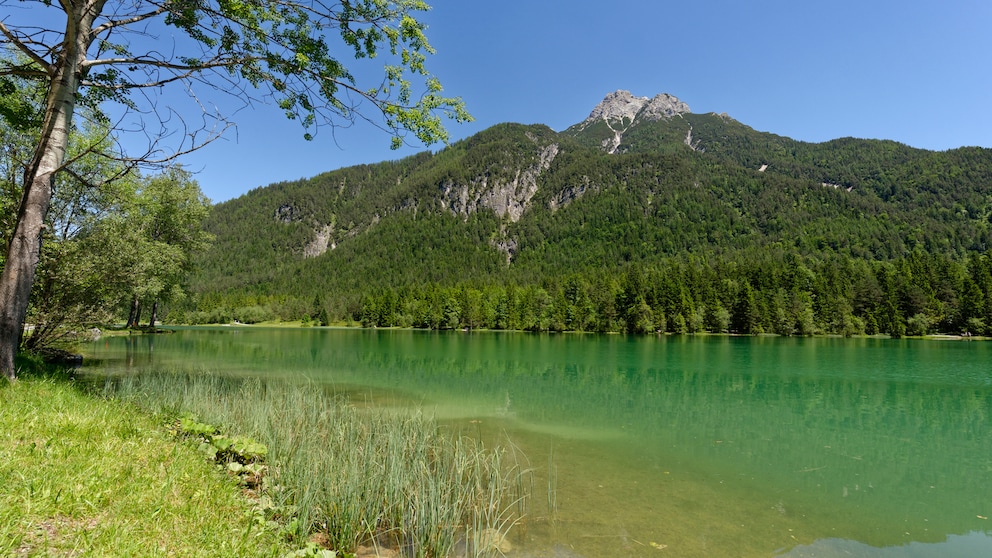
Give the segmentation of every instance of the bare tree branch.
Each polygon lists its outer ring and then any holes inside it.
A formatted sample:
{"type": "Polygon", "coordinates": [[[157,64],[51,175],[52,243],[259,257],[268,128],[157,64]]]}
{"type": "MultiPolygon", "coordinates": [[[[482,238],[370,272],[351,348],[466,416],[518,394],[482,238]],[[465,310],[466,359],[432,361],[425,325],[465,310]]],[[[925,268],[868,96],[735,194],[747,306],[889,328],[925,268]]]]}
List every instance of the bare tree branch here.
{"type": "Polygon", "coordinates": [[[44,69],[49,73],[51,72],[51,66],[48,61],[47,61],[41,57],[25,43],[20,40],[1,20],[0,23],[0,32],[22,53],[44,69]]]}
{"type": "Polygon", "coordinates": [[[115,28],[131,25],[139,22],[153,18],[163,13],[167,10],[163,5],[155,10],[123,19],[115,20],[111,20],[93,29],[91,36],[96,37],[115,28]]]}
{"type": "Polygon", "coordinates": [[[194,72],[222,67],[230,67],[245,63],[249,61],[260,59],[256,57],[228,58],[218,57],[209,61],[194,65],[184,64],[177,64],[166,60],[150,59],[138,57],[128,57],[112,59],[98,59],[86,61],[81,65],[86,68],[109,65],[119,65],[146,66],[164,69],[194,72]]]}

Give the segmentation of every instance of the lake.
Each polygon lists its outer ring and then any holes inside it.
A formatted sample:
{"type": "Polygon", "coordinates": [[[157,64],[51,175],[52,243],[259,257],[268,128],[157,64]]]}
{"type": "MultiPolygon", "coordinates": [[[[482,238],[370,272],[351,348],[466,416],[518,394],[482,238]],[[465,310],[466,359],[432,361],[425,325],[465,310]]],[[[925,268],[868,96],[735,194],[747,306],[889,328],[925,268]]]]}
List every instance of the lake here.
{"type": "Polygon", "coordinates": [[[675,337],[390,330],[227,328],[178,328],[173,334],[105,338],[84,347],[93,374],[156,366],[278,378],[305,378],[328,386],[359,404],[422,408],[435,416],[446,428],[514,448],[533,471],[533,494],[526,519],[511,532],[512,557],[680,556],[684,557],[743,556],[915,558],[992,556],[992,344],[976,341],[694,336],[675,337]]]}

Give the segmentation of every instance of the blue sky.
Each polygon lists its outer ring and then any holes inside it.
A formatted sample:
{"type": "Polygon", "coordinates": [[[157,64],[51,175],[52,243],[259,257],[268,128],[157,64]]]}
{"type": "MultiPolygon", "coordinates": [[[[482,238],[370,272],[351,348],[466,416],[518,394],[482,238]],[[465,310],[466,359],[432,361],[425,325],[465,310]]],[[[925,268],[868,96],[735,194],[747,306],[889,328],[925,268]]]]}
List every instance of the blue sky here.
{"type": "MultiPolygon", "coordinates": [[[[433,9],[422,18],[429,25],[428,36],[438,53],[428,59],[429,69],[443,82],[446,94],[463,97],[476,122],[447,125],[455,141],[502,122],[543,123],[559,131],[582,120],[607,93],[622,88],[642,97],[668,92],[689,104],[694,113],[723,112],[756,129],[815,143],[846,136],[895,140],[915,147],[942,150],[968,145],[992,146],[992,3],[987,0],[835,0],[827,3],[792,0],[601,1],[475,0],[428,0],[433,9]]],[[[387,134],[366,125],[321,132],[309,143],[297,123],[286,120],[275,106],[258,106],[237,114],[238,131],[183,159],[213,202],[224,201],[273,182],[292,180],[347,166],[401,158],[425,149],[419,145],[391,151],[387,134]]]]}

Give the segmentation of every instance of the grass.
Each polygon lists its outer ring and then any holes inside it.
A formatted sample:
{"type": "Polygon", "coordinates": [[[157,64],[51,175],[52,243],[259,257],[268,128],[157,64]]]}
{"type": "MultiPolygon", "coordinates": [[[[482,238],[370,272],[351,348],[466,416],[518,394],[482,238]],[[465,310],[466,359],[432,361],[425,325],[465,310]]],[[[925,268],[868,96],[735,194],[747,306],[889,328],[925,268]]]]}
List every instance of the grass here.
{"type": "Polygon", "coordinates": [[[103,383],[106,395],[135,403],[153,412],[190,413],[202,420],[254,438],[267,446],[272,475],[267,481],[275,509],[293,522],[288,529],[300,538],[315,537],[327,547],[342,552],[355,552],[359,546],[388,547],[418,558],[444,558],[456,551],[471,556],[497,556],[503,551],[506,532],[518,516],[526,472],[502,450],[485,448],[480,442],[442,430],[432,419],[421,414],[355,407],[315,386],[274,383],[196,374],[161,372],[125,377],[103,383]]]}
{"type": "Polygon", "coordinates": [[[23,375],[17,382],[0,381],[0,556],[281,556],[293,551],[273,528],[265,526],[235,483],[188,444],[179,442],[164,429],[161,421],[127,403],[96,398],[83,392],[74,382],[52,376],[23,375]]]}

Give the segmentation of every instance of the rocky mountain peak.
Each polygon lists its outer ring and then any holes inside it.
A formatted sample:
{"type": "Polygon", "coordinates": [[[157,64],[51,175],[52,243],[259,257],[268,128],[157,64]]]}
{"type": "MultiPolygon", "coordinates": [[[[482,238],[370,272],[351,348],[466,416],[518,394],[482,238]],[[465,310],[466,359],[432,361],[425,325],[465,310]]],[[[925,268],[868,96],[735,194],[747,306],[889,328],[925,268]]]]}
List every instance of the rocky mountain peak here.
{"type": "Polygon", "coordinates": [[[659,94],[652,98],[634,96],[631,92],[624,90],[619,90],[609,94],[594,108],[585,122],[588,123],[603,120],[610,122],[620,121],[628,124],[639,117],[651,120],[657,120],[691,112],[689,106],[672,95],[665,93],[659,94]]]}
{"type": "Polygon", "coordinates": [[[570,129],[575,133],[581,132],[591,125],[604,121],[608,129],[612,132],[612,136],[602,140],[602,148],[609,153],[616,153],[622,143],[624,134],[633,126],[640,122],[661,120],[691,112],[688,105],[668,93],[659,94],[652,98],[635,96],[627,90],[619,90],[609,94],[598,104],[584,121],[570,129]]]}
{"type": "Polygon", "coordinates": [[[589,121],[608,120],[627,120],[628,122],[634,119],[639,111],[646,105],[649,100],[647,97],[638,97],[625,90],[619,90],[608,94],[605,97],[592,111],[586,120],[589,121]]]}
{"type": "Polygon", "coordinates": [[[649,120],[658,120],[664,118],[670,118],[682,114],[692,113],[689,106],[674,96],[666,93],[662,93],[657,95],[649,101],[642,110],[640,116],[649,120]]]}

